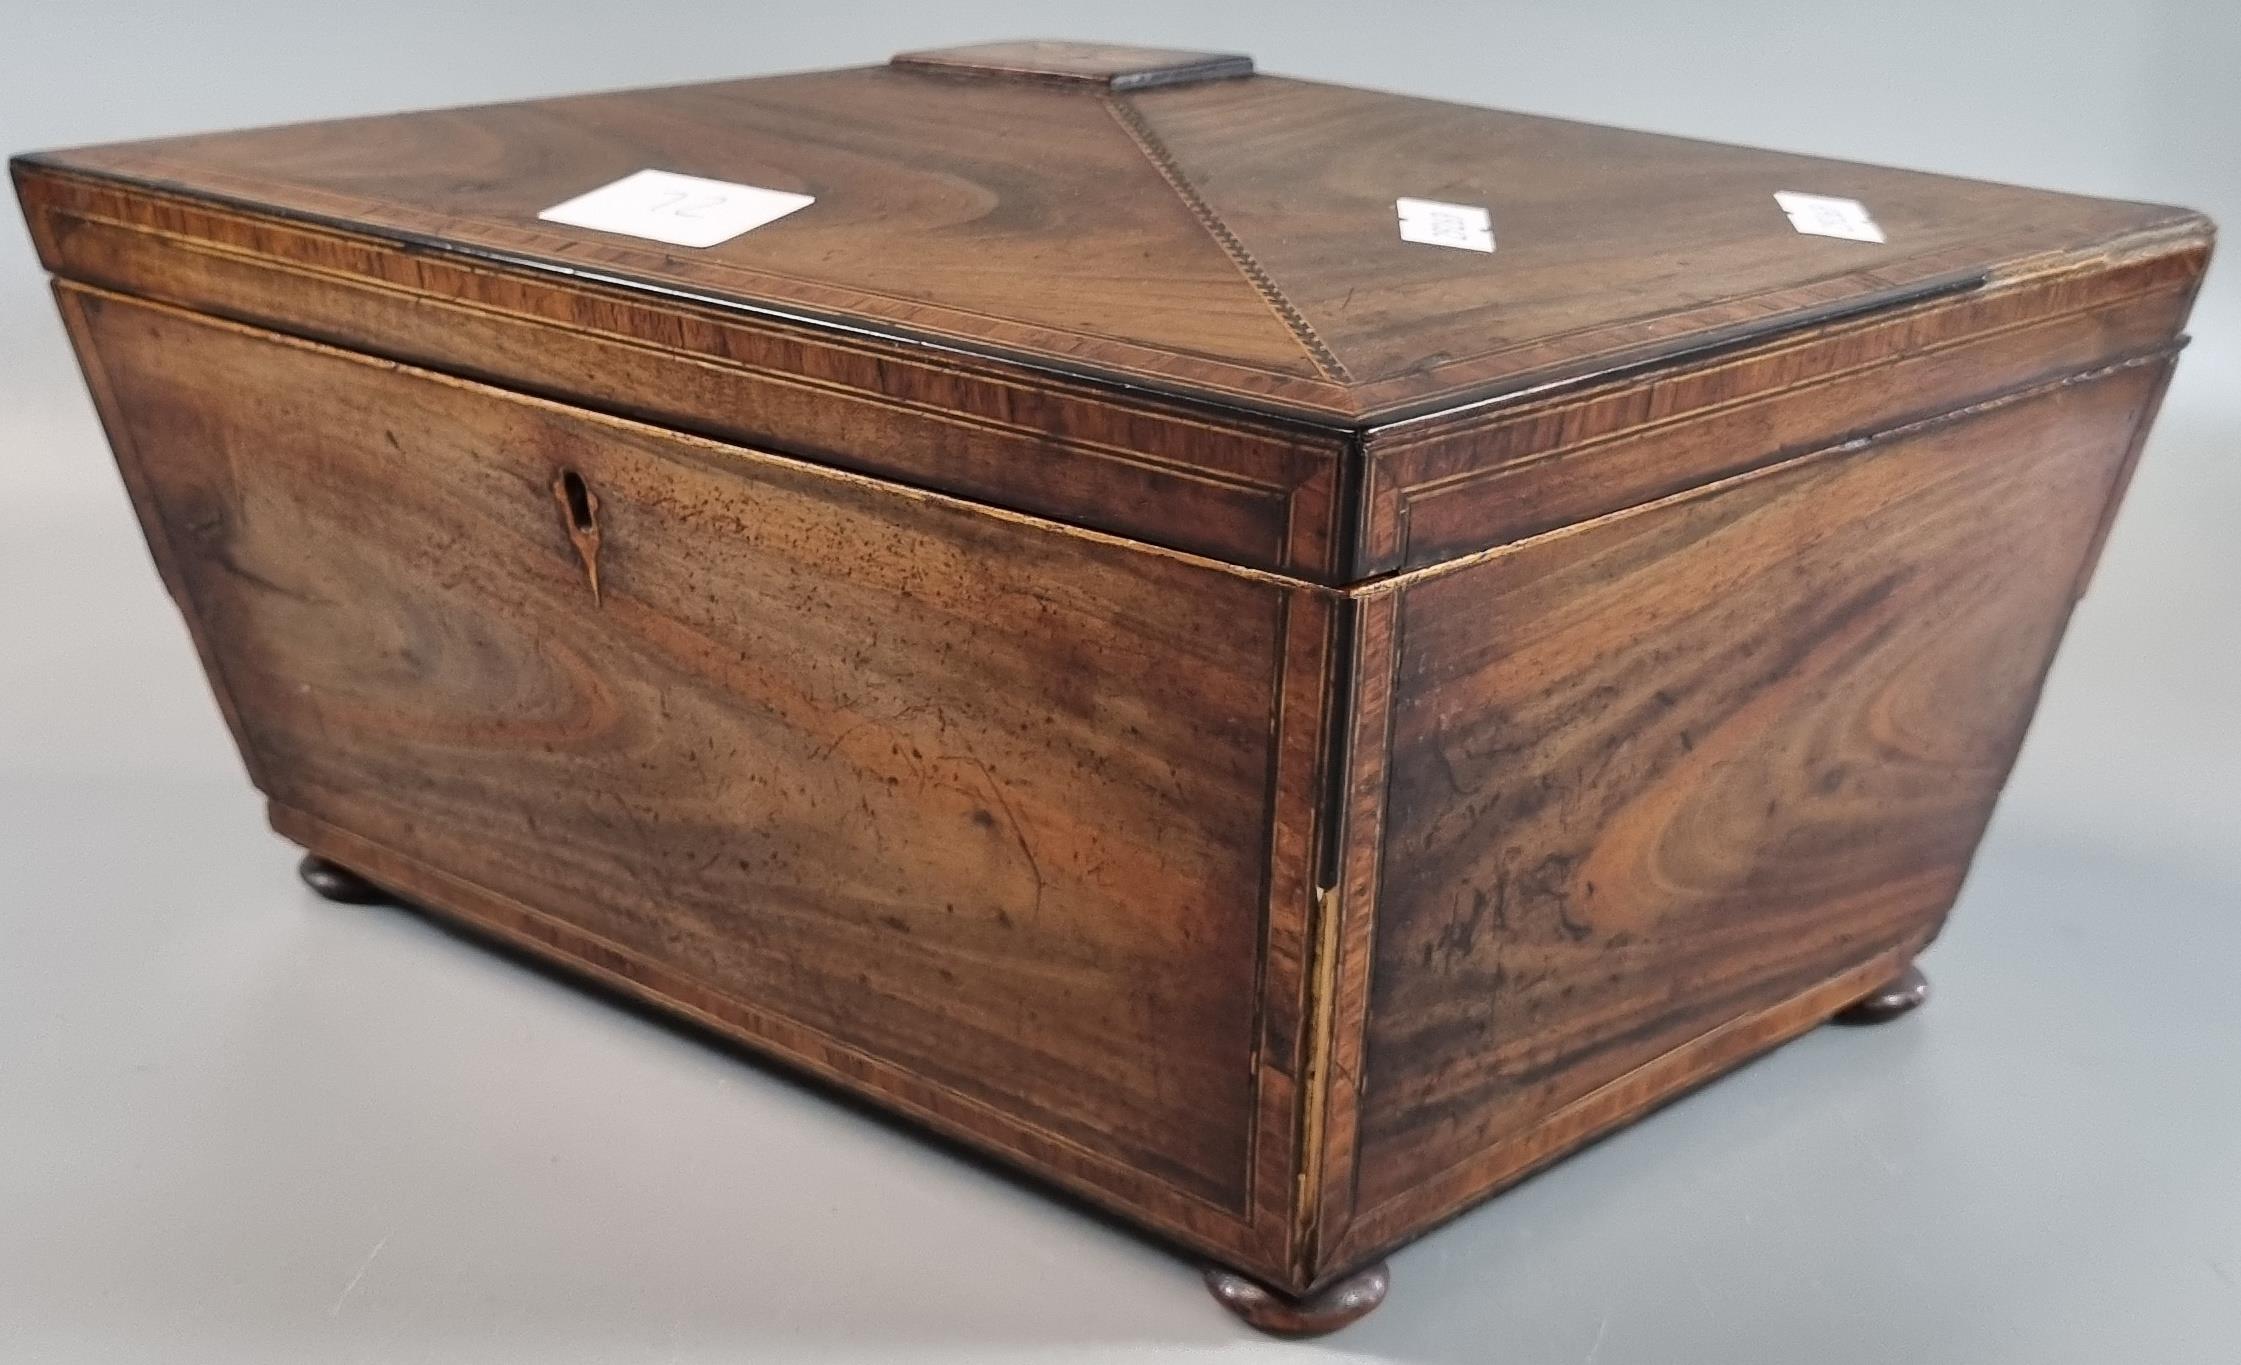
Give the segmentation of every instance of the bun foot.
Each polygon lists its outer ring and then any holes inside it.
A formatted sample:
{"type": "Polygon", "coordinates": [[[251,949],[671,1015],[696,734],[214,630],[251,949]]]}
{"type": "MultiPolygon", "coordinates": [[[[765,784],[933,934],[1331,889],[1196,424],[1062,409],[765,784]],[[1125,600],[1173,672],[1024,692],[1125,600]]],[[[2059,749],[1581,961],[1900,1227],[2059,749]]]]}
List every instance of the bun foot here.
{"type": "Polygon", "coordinates": [[[1915,1009],[1925,1002],[1929,993],[1929,982],[1917,968],[1910,966],[1903,973],[1835,1016],[1837,1022],[1855,1025],[1877,1024],[1890,1021],[1915,1009]]]}
{"type": "Polygon", "coordinates": [[[326,900],[345,904],[366,905],[388,903],[392,897],[356,873],[332,861],[315,854],[308,854],[299,862],[298,873],[304,883],[326,900]]]}
{"type": "Polygon", "coordinates": [[[1241,1274],[1219,1267],[1208,1268],[1205,1279],[1215,1299],[1255,1329],[1274,1336],[1298,1338],[1327,1335],[1357,1320],[1378,1306],[1388,1293],[1389,1277],[1386,1263],[1380,1262],[1306,1297],[1296,1298],[1278,1293],[1241,1274]]]}

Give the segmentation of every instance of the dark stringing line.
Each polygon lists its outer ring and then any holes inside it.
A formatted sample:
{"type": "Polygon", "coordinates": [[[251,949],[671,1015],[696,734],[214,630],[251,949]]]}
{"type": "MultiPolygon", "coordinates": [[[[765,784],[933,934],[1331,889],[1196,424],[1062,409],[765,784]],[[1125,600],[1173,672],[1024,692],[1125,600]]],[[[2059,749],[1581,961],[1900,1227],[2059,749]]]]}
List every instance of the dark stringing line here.
{"type": "Polygon", "coordinates": [[[1186,180],[1168,150],[1123,96],[1108,94],[1103,98],[1106,108],[1172,190],[1308,354],[1324,379],[1344,385],[1353,382],[1345,367],[1237,237],[1186,180]]]}

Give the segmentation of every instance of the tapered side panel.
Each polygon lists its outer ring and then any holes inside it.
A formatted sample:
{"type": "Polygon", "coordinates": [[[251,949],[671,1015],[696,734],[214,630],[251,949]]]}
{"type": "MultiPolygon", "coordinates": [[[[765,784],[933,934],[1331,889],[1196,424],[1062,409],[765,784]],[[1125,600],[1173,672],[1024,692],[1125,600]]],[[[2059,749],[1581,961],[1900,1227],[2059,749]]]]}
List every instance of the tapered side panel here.
{"type": "Polygon", "coordinates": [[[1332,625],[1325,597],[1271,580],[82,289],[65,289],[77,328],[106,377],[105,408],[150,527],[168,539],[172,577],[233,696],[243,737],[282,829],[448,911],[719,1028],[1030,1168],[1229,1262],[1280,1280],[1290,1265],[1305,911],[1318,826],[1332,625]]]}
{"type": "Polygon", "coordinates": [[[81,291],[56,281],[54,295],[77,360],[109,442],[153,562],[166,589],[178,607],[216,703],[251,779],[262,789],[267,783],[266,773],[243,718],[233,685],[227,678],[217,645],[191,604],[185,562],[170,528],[165,524],[146,471],[148,462],[140,453],[136,425],[129,422],[93,336],[90,320],[81,291]]]}
{"type": "Polygon", "coordinates": [[[1861,449],[1834,450],[1515,546],[1400,588],[1390,765],[1351,1222],[1328,1272],[1414,1233],[1570,1147],[1815,1022],[1877,984],[1932,935],[1953,900],[2016,752],[2121,465],[2169,362],[2161,357],[2021,394],[1861,449]]]}

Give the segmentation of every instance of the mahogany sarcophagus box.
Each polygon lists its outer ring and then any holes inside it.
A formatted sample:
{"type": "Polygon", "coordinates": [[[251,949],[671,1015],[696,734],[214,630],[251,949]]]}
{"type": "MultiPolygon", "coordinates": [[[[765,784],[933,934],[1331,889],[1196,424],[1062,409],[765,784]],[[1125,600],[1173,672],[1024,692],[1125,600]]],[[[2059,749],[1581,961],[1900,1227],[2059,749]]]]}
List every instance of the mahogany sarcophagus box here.
{"type": "Polygon", "coordinates": [[[1375,1302],[1382,1252],[1655,1103],[1847,1008],[1892,1012],[1920,995],[1909,968],[1954,899],[2167,378],[2212,236],[2199,215],[1682,140],[1258,75],[1245,58],[1061,44],[995,44],[856,69],[173,139],[19,158],[15,182],[149,542],[273,821],[330,893],[381,888],[657,1003],[1043,1177],[1211,1258],[1231,1305],[1276,1329],[1328,1327],[1375,1302]]]}

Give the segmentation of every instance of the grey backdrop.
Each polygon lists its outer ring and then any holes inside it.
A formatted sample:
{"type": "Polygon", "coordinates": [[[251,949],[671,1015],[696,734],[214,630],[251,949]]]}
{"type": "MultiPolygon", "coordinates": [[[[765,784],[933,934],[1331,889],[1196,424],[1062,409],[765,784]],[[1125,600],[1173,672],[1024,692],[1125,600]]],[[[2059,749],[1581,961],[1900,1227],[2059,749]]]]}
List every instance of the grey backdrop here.
{"type": "MultiPolygon", "coordinates": [[[[1928,961],[1941,995],[1929,1010],[1881,1032],[1825,1030],[1551,1172],[1395,1258],[1390,1304],[1348,1335],[1305,1348],[1254,1342],[1205,1300],[1183,1262],[749,1066],[467,947],[407,915],[328,908],[294,886],[143,553],[13,209],[0,217],[0,1359],[193,1361],[1092,1360],[1228,1358],[1542,1362],[2235,1361],[2241,1350],[2241,808],[2241,631],[2236,619],[2241,270],[2214,270],[2160,426],[1953,926],[1928,961]]],[[[2190,206],[2241,223],[2241,12],[2228,0],[1930,2],[1508,5],[906,4],[251,2],[128,6],[0,0],[0,150],[884,59],[891,50],[1001,36],[1074,36],[1249,50],[1270,70],[1681,133],[2190,206]]]]}

